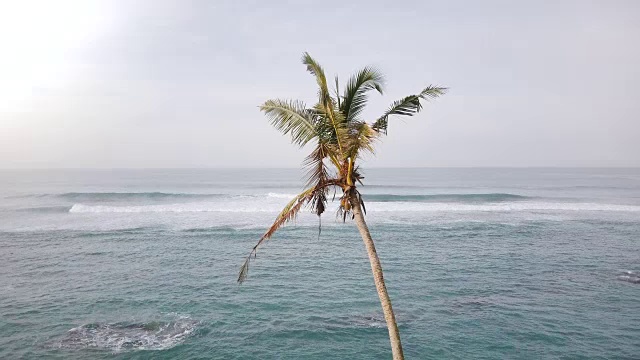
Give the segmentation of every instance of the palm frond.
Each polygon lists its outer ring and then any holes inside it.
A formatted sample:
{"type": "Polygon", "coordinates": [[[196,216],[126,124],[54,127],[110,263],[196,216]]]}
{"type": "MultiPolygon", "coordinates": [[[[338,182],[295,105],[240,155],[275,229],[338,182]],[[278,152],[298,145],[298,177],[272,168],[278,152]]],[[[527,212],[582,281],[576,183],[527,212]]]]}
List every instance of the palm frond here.
{"type": "Polygon", "coordinates": [[[241,267],[238,279],[239,284],[240,283],[244,282],[248,274],[250,262],[252,255],[255,259],[257,248],[270,238],[277,230],[288,222],[294,219],[304,204],[309,202],[317,188],[313,187],[304,191],[292,199],[284,208],[271,226],[262,236],[257,243],[252,249],[245,261],[241,267]]]}
{"type": "Polygon", "coordinates": [[[337,101],[337,105],[340,110],[341,107],[341,101],[339,91],[339,79],[337,75],[335,77],[335,97],[337,101]]]}
{"type": "Polygon", "coordinates": [[[411,95],[399,100],[395,101],[385,113],[372,124],[373,129],[382,133],[387,134],[387,130],[389,117],[393,115],[406,116],[412,116],[420,111],[422,108],[421,99],[427,101],[444,94],[447,89],[442,87],[433,86],[429,86],[420,93],[416,95],[411,95]]]}
{"type": "Polygon", "coordinates": [[[366,216],[366,207],[364,201],[360,192],[358,191],[356,191],[357,196],[364,213],[366,216]]]}
{"type": "Polygon", "coordinates": [[[338,147],[338,150],[341,154],[343,150],[341,135],[340,137],[342,119],[340,113],[335,111],[337,101],[331,95],[329,91],[326,77],[323,69],[306,51],[302,58],[302,62],[310,73],[315,76],[319,88],[318,92],[319,102],[317,106],[321,109],[325,116],[324,120],[327,120],[332,127],[335,135],[334,140],[338,147]]]}
{"type": "Polygon", "coordinates": [[[365,67],[350,78],[346,85],[340,109],[345,118],[345,122],[351,122],[357,120],[365,107],[367,102],[367,91],[375,90],[382,94],[383,92],[384,79],[382,73],[372,67],[365,67]]]}
{"type": "Polygon", "coordinates": [[[334,112],[333,117],[328,113],[326,108],[318,102],[312,109],[317,120],[315,126],[319,141],[328,146],[328,156],[332,158],[332,160],[341,160],[343,157],[343,143],[347,141],[348,135],[348,129],[345,123],[342,121],[343,117],[340,112],[334,112]],[[332,119],[336,119],[335,123],[332,119]]]}
{"type": "Polygon", "coordinates": [[[379,135],[379,133],[373,129],[370,125],[362,121],[357,121],[350,124],[348,140],[347,153],[349,157],[355,160],[363,150],[370,153],[374,153],[374,141],[379,135]]]}
{"type": "Polygon", "coordinates": [[[428,100],[429,99],[433,99],[445,94],[447,92],[448,88],[430,85],[422,91],[418,96],[422,99],[428,100]]]}
{"type": "Polygon", "coordinates": [[[291,134],[292,142],[302,147],[317,135],[316,129],[314,123],[313,112],[309,111],[302,101],[294,100],[285,100],[276,99],[266,101],[260,108],[270,120],[273,126],[284,134],[291,134]]]}
{"type": "Polygon", "coordinates": [[[308,52],[303,53],[302,62],[307,67],[307,71],[314,75],[319,88],[319,96],[320,102],[324,105],[333,101],[331,97],[328,89],[328,85],[324,70],[320,64],[315,60],[311,57],[308,52]]]}
{"type": "Polygon", "coordinates": [[[313,192],[310,201],[312,212],[319,216],[325,211],[327,202],[327,195],[328,191],[327,186],[327,182],[329,178],[329,174],[323,159],[329,156],[330,150],[328,144],[318,142],[318,145],[306,159],[304,165],[308,168],[307,175],[307,186],[312,186],[318,190],[313,192]]]}

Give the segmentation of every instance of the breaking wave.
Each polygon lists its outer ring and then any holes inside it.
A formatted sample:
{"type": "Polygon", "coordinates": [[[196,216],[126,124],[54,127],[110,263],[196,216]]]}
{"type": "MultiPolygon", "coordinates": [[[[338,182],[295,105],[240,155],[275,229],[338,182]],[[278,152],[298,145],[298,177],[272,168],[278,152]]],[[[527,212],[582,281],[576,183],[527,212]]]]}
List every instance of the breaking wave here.
{"type": "Polygon", "coordinates": [[[529,197],[505,193],[484,193],[482,194],[442,194],[420,195],[407,195],[385,194],[379,194],[363,195],[363,199],[379,202],[469,202],[473,203],[492,202],[497,202],[514,201],[532,199],[529,197]]]}
{"type": "MultiPolygon", "coordinates": [[[[581,211],[640,212],[640,206],[596,203],[563,203],[541,202],[506,202],[482,204],[469,204],[438,202],[431,203],[397,202],[366,202],[367,209],[379,212],[504,212],[533,211],[581,211]]],[[[68,212],[73,213],[142,213],[146,212],[155,213],[209,212],[253,213],[260,212],[277,212],[281,210],[281,204],[263,204],[252,202],[200,203],[151,205],[123,206],[94,205],[74,204],[68,212]]]]}
{"type": "Polygon", "coordinates": [[[271,192],[267,194],[267,197],[274,198],[283,198],[290,199],[294,198],[297,194],[281,193],[275,193],[271,192]]]}
{"type": "Polygon", "coordinates": [[[74,204],[69,211],[71,213],[177,213],[212,212],[229,212],[233,213],[237,212],[244,213],[269,212],[279,211],[279,207],[270,206],[266,207],[262,206],[239,206],[232,204],[223,204],[195,203],[193,204],[178,204],[156,205],[120,206],[94,205],[74,204]]]}
{"type": "MultiPolygon", "coordinates": [[[[51,194],[35,194],[19,196],[23,198],[58,198],[72,201],[85,202],[125,201],[146,200],[168,200],[191,199],[203,199],[226,198],[249,197],[262,198],[260,197],[291,199],[297,195],[293,193],[284,193],[270,192],[266,194],[254,194],[250,195],[234,194],[210,193],[178,193],[156,192],[67,192],[69,193],[51,194]]],[[[411,194],[407,195],[387,194],[364,194],[366,199],[383,202],[391,201],[424,202],[442,201],[461,202],[494,202],[524,200],[531,198],[515,194],[501,193],[482,193],[466,194],[433,194],[417,195],[411,194]]]]}

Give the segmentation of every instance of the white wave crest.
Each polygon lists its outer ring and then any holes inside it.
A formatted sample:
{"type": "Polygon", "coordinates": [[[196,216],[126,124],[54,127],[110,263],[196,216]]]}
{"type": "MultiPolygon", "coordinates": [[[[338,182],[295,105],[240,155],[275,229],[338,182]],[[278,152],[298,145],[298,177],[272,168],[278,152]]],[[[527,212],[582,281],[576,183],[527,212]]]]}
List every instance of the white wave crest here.
{"type": "MultiPolygon", "coordinates": [[[[514,212],[537,211],[570,212],[640,212],[640,206],[596,203],[560,203],[538,202],[520,202],[489,204],[432,203],[382,202],[370,202],[366,204],[368,210],[379,212],[514,212]]],[[[223,203],[196,203],[128,206],[115,206],[74,204],[68,212],[75,213],[156,213],[211,212],[252,213],[279,212],[283,204],[277,203],[243,202],[227,202],[223,203]]]]}
{"type": "Polygon", "coordinates": [[[178,204],[156,205],[120,206],[88,205],[78,204],[74,204],[69,211],[71,213],[179,213],[202,212],[240,212],[244,213],[269,212],[278,212],[279,208],[272,206],[239,206],[230,204],[226,205],[206,204],[178,204]]]}
{"type": "Polygon", "coordinates": [[[640,206],[597,203],[562,203],[540,202],[519,202],[488,204],[471,204],[449,203],[416,203],[388,202],[386,203],[375,203],[367,204],[367,209],[371,208],[374,211],[388,211],[399,212],[403,211],[414,212],[506,212],[539,211],[590,212],[594,211],[611,212],[640,212],[640,206]]]}
{"type": "Polygon", "coordinates": [[[274,198],[283,198],[292,199],[297,195],[295,194],[277,193],[276,193],[271,192],[267,194],[267,197],[274,198]]]}

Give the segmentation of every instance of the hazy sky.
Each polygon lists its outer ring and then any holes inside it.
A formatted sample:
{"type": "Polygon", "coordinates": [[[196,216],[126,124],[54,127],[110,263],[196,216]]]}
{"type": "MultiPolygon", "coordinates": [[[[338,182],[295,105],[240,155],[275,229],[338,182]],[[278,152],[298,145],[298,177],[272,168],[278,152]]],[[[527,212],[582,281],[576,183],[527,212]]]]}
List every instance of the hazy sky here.
{"type": "Polygon", "coordinates": [[[366,114],[372,120],[396,99],[436,83],[452,90],[413,119],[393,120],[377,158],[368,160],[367,166],[640,166],[640,1],[422,1],[388,2],[316,1],[312,2],[246,1],[38,1],[0,0],[0,168],[83,167],[297,167],[305,154],[270,126],[256,106],[270,98],[298,98],[312,102],[316,93],[314,80],[300,63],[301,52],[308,51],[325,67],[328,75],[347,76],[364,65],[377,65],[387,76],[387,94],[374,97],[366,114]]]}

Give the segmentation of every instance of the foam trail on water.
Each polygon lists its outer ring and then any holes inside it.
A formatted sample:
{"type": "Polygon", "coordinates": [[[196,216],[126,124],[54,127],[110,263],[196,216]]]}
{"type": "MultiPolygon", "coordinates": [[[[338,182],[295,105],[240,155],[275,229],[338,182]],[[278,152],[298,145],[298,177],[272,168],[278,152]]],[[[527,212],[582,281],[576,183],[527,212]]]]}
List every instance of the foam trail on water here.
{"type": "Polygon", "coordinates": [[[618,278],[619,280],[628,282],[636,284],[640,284],[640,274],[637,273],[632,271],[624,271],[623,274],[619,275],[618,278]]]}
{"type": "Polygon", "coordinates": [[[115,353],[138,350],[163,350],[171,348],[185,341],[188,336],[192,334],[199,322],[183,317],[177,320],[165,322],[157,321],[142,323],[95,323],[82,325],[69,330],[65,337],[56,344],[57,347],[69,349],[98,348],[111,351],[115,353]]]}

